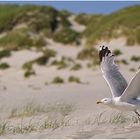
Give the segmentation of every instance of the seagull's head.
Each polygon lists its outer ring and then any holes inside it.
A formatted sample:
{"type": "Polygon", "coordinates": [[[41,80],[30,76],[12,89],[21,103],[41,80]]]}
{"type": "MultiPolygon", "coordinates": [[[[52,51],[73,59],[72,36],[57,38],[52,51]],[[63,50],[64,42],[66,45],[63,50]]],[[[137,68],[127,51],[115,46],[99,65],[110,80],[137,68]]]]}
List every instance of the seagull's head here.
{"type": "Polygon", "coordinates": [[[110,98],[105,98],[101,100],[96,102],[98,104],[102,103],[106,105],[108,105],[112,104],[112,99],[110,98]]]}

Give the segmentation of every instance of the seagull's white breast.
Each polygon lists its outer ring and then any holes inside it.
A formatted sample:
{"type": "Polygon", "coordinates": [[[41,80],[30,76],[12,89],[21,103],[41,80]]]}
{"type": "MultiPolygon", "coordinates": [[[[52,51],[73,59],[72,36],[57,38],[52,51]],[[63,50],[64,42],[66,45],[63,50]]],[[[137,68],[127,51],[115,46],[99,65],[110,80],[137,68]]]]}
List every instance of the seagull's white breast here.
{"type": "Polygon", "coordinates": [[[121,97],[116,97],[112,99],[114,100],[113,101],[112,105],[109,106],[112,107],[122,111],[134,111],[136,108],[136,106],[132,104],[125,102],[121,101],[120,98],[121,97]]]}

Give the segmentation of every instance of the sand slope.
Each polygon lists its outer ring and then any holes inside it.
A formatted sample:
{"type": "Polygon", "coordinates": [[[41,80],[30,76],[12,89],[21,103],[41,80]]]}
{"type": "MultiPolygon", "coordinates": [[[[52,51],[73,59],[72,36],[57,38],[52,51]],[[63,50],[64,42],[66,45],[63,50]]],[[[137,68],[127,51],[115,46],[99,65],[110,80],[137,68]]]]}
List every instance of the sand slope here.
{"type": "MultiPolygon", "coordinates": [[[[26,79],[23,76],[23,71],[21,67],[27,60],[32,60],[41,54],[34,52],[23,51],[13,53],[11,57],[3,59],[4,62],[8,62],[11,66],[11,68],[4,71],[0,71],[0,99],[1,119],[8,120],[15,123],[16,118],[8,119],[9,115],[12,109],[21,107],[27,104],[32,102],[35,104],[42,104],[45,106],[62,103],[65,105],[69,104],[74,106],[74,110],[64,118],[65,120],[70,119],[68,125],[60,127],[54,130],[50,129],[45,129],[41,131],[34,131],[28,134],[7,134],[0,137],[1,138],[80,138],[78,139],[87,138],[140,138],[139,132],[140,128],[138,123],[129,122],[121,123],[103,123],[101,120],[105,118],[107,119],[114,113],[118,113],[118,111],[109,108],[105,106],[100,105],[96,105],[96,100],[106,97],[110,97],[111,95],[109,88],[106,83],[101,74],[99,66],[97,66],[94,70],[84,67],[78,71],[70,71],[67,67],[66,69],[58,70],[54,67],[47,66],[43,67],[35,65],[35,68],[37,75],[26,79]],[[52,79],[56,76],[60,76],[66,80],[70,75],[74,75],[79,77],[83,83],[79,84],[70,83],[66,82],[63,84],[50,84],[46,85],[45,82],[50,83],[52,79]],[[102,119],[98,122],[96,119],[101,112],[105,112],[102,119]]],[[[136,72],[130,71],[130,68],[138,69],[139,65],[139,62],[131,62],[130,59],[133,55],[139,56],[140,48],[139,46],[129,47],[124,46],[123,39],[118,39],[107,43],[112,50],[118,48],[122,51],[123,55],[120,55],[117,59],[125,58],[130,64],[129,65],[119,64],[120,70],[124,75],[128,82],[136,72]]],[[[78,48],[65,46],[61,44],[57,44],[49,39],[49,47],[57,51],[56,59],[64,56],[68,56],[75,59],[77,54],[81,49],[84,45],[78,48]]],[[[134,115],[132,112],[124,113],[127,116],[134,115]]],[[[53,117],[58,118],[60,117],[56,114],[53,114],[53,117]]],[[[39,116],[30,116],[35,118],[38,117],[42,117],[41,113],[39,116]]],[[[24,121],[31,119],[29,118],[23,117],[24,121]]],[[[98,44],[101,45],[106,43],[104,41],[98,44]]],[[[20,116],[18,119],[21,120],[20,116]]],[[[43,114],[46,116],[48,114],[43,114]]],[[[80,63],[84,65],[84,63],[80,63]]]]}

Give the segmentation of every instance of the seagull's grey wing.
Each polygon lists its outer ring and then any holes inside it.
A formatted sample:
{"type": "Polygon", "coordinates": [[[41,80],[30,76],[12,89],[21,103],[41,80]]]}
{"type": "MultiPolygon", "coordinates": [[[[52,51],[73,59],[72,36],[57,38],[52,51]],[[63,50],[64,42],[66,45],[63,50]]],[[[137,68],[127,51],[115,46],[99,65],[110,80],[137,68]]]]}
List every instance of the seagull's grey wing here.
{"type": "Polygon", "coordinates": [[[125,79],[119,71],[117,66],[115,65],[114,60],[114,54],[113,56],[111,52],[106,46],[106,49],[103,45],[103,47],[101,47],[99,52],[100,64],[102,73],[104,78],[109,86],[111,90],[112,96],[114,97],[118,97],[122,95],[122,94],[126,88],[127,87],[127,83],[125,79]]]}
{"type": "Polygon", "coordinates": [[[139,70],[135,73],[137,74],[133,77],[128,86],[124,92],[121,96],[121,100],[124,101],[129,101],[131,99],[136,99],[140,94],[140,70],[139,70]]]}

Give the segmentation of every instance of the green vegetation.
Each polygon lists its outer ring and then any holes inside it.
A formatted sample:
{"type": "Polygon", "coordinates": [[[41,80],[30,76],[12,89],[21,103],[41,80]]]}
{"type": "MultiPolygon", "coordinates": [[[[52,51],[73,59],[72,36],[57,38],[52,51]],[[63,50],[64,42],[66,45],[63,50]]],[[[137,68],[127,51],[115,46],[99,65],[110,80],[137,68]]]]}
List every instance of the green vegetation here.
{"type": "Polygon", "coordinates": [[[3,47],[10,49],[17,49],[25,47],[29,48],[33,46],[38,48],[46,45],[46,43],[43,38],[45,37],[49,37],[55,40],[55,41],[67,44],[69,43],[73,43],[77,40],[78,36],[78,33],[71,29],[70,26],[71,24],[67,18],[71,15],[69,12],[62,10],[64,11],[58,11],[55,9],[51,7],[47,6],[24,5],[21,6],[17,5],[0,5],[0,33],[4,32],[8,32],[7,33],[4,37],[0,38],[0,46],[3,47]],[[18,25],[22,25],[20,24],[25,24],[25,29],[18,29],[14,28],[18,25]],[[33,36],[40,36],[41,33],[42,37],[38,37],[36,40],[33,36]]]}
{"type": "Polygon", "coordinates": [[[56,53],[53,49],[45,48],[47,49],[43,50],[43,54],[48,58],[53,57],[57,54],[56,53]]]}
{"type": "Polygon", "coordinates": [[[131,61],[135,61],[136,62],[140,61],[140,57],[138,56],[132,56],[131,59],[131,61]]]}
{"type": "MultiPolygon", "coordinates": [[[[58,42],[66,44],[73,43],[77,42],[81,36],[80,34],[70,28],[71,24],[68,19],[71,13],[64,11],[58,11],[52,7],[46,6],[24,5],[21,6],[17,5],[0,5],[0,33],[6,33],[5,37],[0,38],[0,46],[5,48],[12,49],[27,48],[34,46],[40,47],[45,46],[46,42],[42,38],[38,38],[35,42],[33,35],[47,37],[51,38],[58,42]],[[24,31],[19,29],[14,28],[17,26],[22,24],[26,25],[24,31]]],[[[75,19],[78,23],[86,26],[86,30],[82,33],[83,37],[87,38],[87,44],[91,46],[93,44],[100,40],[107,40],[118,37],[122,36],[126,36],[126,44],[131,45],[140,44],[140,31],[139,27],[140,21],[139,15],[140,9],[140,5],[135,5],[137,6],[128,7],[107,15],[93,14],[94,15],[81,14],[77,15],[75,19]]]]}
{"type": "Polygon", "coordinates": [[[54,130],[61,127],[67,126],[69,124],[69,120],[65,118],[74,110],[74,106],[70,104],[63,104],[65,103],[50,105],[41,105],[34,103],[28,103],[28,104],[22,107],[20,107],[12,109],[8,119],[10,119],[11,120],[0,121],[0,136],[10,134],[25,134],[30,133],[34,131],[38,131],[39,132],[46,129],[50,129],[54,130]],[[41,118],[41,121],[38,122],[38,119],[36,120],[32,118],[28,120],[27,117],[39,115],[40,114],[44,114],[48,117],[41,118]],[[16,120],[17,116],[20,121],[16,123],[13,123],[12,119],[15,118],[16,120]],[[56,116],[58,115],[59,117],[56,116]]]}
{"type": "Polygon", "coordinates": [[[4,121],[0,122],[0,135],[4,135],[6,133],[8,125],[8,122],[4,121]]]}
{"type": "Polygon", "coordinates": [[[41,50],[39,49],[41,48],[47,45],[47,44],[43,36],[39,36],[35,41],[34,39],[34,45],[37,49],[41,50]]]}
{"type": "Polygon", "coordinates": [[[52,80],[53,85],[54,84],[60,84],[64,83],[64,81],[61,77],[58,76],[56,77],[52,80]]]}
{"type": "Polygon", "coordinates": [[[31,48],[29,47],[33,46],[33,41],[30,37],[27,31],[28,30],[22,29],[15,29],[15,30],[8,32],[4,37],[0,38],[0,46],[6,49],[13,50],[18,50],[19,48],[22,49],[23,47],[26,48],[31,48]]]}
{"type": "Polygon", "coordinates": [[[122,64],[126,65],[130,64],[126,61],[128,60],[122,59],[120,60],[115,60],[116,65],[117,64],[122,64]]]}
{"type": "Polygon", "coordinates": [[[74,43],[78,40],[79,36],[79,34],[75,31],[69,28],[62,28],[61,30],[57,31],[54,35],[53,39],[55,40],[53,41],[60,42],[65,44],[69,44],[74,43]]]}
{"type": "Polygon", "coordinates": [[[4,63],[0,63],[0,69],[3,70],[8,69],[10,67],[9,64],[2,62],[4,63]]]}
{"type": "Polygon", "coordinates": [[[39,57],[32,62],[35,63],[39,65],[45,65],[47,63],[48,59],[48,57],[44,55],[40,57],[39,57]]]}
{"type": "Polygon", "coordinates": [[[123,59],[121,61],[122,64],[128,65],[129,63],[128,64],[127,60],[123,59]]]}
{"type": "Polygon", "coordinates": [[[113,49],[113,54],[116,56],[118,56],[122,54],[122,53],[119,49],[115,49],[114,51],[113,49]]]}
{"type": "Polygon", "coordinates": [[[28,18],[27,14],[29,12],[34,11],[38,8],[35,6],[30,6],[24,5],[26,6],[10,5],[0,5],[0,32],[7,31],[13,29],[13,27],[19,23],[21,23],[27,21],[28,21],[29,16],[28,18]]]}
{"type": "Polygon", "coordinates": [[[64,59],[59,60],[61,61],[56,60],[52,61],[51,64],[53,66],[57,66],[57,69],[60,69],[58,70],[66,68],[68,65],[64,59]]]}
{"type": "Polygon", "coordinates": [[[92,47],[88,48],[83,49],[80,53],[79,51],[77,58],[81,60],[86,60],[97,59],[98,57],[98,53],[96,49],[92,47]]]}
{"type": "Polygon", "coordinates": [[[118,114],[114,114],[111,116],[110,117],[109,123],[114,124],[118,124],[119,122],[119,124],[128,122],[130,120],[123,115],[124,114],[118,113],[118,114]]]}
{"type": "Polygon", "coordinates": [[[95,15],[97,14],[93,15],[88,15],[83,13],[78,15],[77,15],[75,19],[75,21],[79,23],[80,24],[84,25],[88,25],[88,26],[92,23],[96,23],[100,21],[103,16],[104,15],[98,15],[100,14],[95,15]]]}
{"type": "Polygon", "coordinates": [[[56,54],[56,52],[52,50],[47,48],[48,49],[46,49],[43,51],[43,55],[33,60],[27,62],[23,64],[22,68],[25,70],[24,75],[24,77],[28,78],[32,75],[35,75],[36,74],[34,70],[33,69],[33,65],[35,64],[42,65],[40,66],[46,65],[46,64],[49,60],[50,58],[55,56],[56,54]]]}
{"type": "Polygon", "coordinates": [[[33,103],[28,103],[28,104],[24,106],[21,108],[16,108],[12,109],[11,114],[10,112],[9,118],[20,117],[26,117],[40,114],[45,113],[53,113],[51,112],[59,113],[63,116],[65,116],[69,115],[69,113],[73,111],[73,106],[68,104],[64,104],[52,105],[48,105],[46,106],[33,103]]]}
{"type": "Polygon", "coordinates": [[[50,58],[55,56],[56,54],[56,52],[52,50],[47,48],[48,49],[46,49],[43,51],[43,55],[31,61],[29,61],[24,64],[23,64],[22,68],[26,70],[31,70],[33,65],[33,64],[44,65],[48,62],[50,58]]]}
{"type": "Polygon", "coordinates": [[[131,45],[140,44],[140,31],[139,27],[140,21],[140,15],[138,14],[140,11],[140,7],[139,5],[135,5],[135,6],[125,8],[107,15],[91,15],[81,14],[77,16],[76,21],[77,21],[82,24],[85,24],[87,27],[83,33],[83,36],[87,38],[87,44],[90,45],[96,44],[98,40],[108,40],[113,38],[117,38],[123,36],[127,37],[126,38],[126,43],[127,45],[131,45]]]}
{"type": "Polygon", "coordinates": [[[62,56],[60,60],[56,60],[56,59],[52,61],[51,61],[50,65],[52,66],[56,66],[58,70],[63,69],[64,69],[71,66],[72,64],[71,70],[79,70],[82,66],[79,64],[78,63],[76,64],[72,58],[68,57],[62,56]]]}
{"type": "Polygon", "coordinates": [[[39,36],[38,38],[32,38],[30,34],[29,33],[26,28],[22,28],[20,29],[16,29],[8,32],[4,37],[0,38],[0,46],[4,48],[5,49],[13,50],[26,49],[30,49],[32,47],[41,48],[46,45],[46,40],[45,42],[44,37],[39,36]]]}
{"type": "Polygon", "coordinates": [[[93,68],[94,71],[95,67],[95,66],[99,65],[99,60],[97,59],[93,59],[91,62],[87,63],[87,67],[89,68],[93,68]]]}
{"type": "Polygon", "coordinates": [[[48,62],[50,58],[55,56],[56,54],[56,52],[54,50],[50,49],[46,48],[48,49],[46,49],[43,51],[43,55],[32,61],[32,63],[35,63],[39,65],[44,65],[48,62]]]}
{"type": "Polygon", "coordinates": [[[30,78],[29,77],[36,74],[34,70],[32,69],[28,70],[26,70],[24,74],[25,79],[26,78],[30,78]]]}
{"type": "Polygon", "coordinates": [[[72,70],[76,71],[81,69],[82,68],[81,64],[77,64],[79,63],[75,64],[74,63],[74,67],[73,65],[71,69],[72,70]]]}
{"type": "Polygon", "coordinates": [[[31,61],[24,63],[22,67],[24,70],[31,70],[32,68],[32,66],[33,62],[31,61]]]}
{"type": "Polygon", "coordinates": [[[71,76],[68,78],[68,82],[73,83],[81,83],[80,79],[79,78],[74,76],[71,76]]]}
{"type": "Polygon", "coordinates": [[[4,58],[5,57],[10,57],[11,56],[11,52],[8,50],[1,50],[0,53],[0,59],[4,58]]]}

